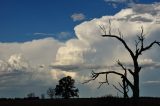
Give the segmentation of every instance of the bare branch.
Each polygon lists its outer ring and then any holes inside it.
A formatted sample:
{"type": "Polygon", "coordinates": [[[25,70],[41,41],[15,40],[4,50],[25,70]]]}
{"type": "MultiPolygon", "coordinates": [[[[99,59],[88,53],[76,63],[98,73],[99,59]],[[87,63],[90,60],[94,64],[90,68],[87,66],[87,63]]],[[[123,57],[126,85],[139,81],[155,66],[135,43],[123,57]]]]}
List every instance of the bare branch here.
{"type": "Polygon", "coordinates": [[[136,45],[136,55],[140,53],[138,52],[141,51],[144,46],[144,40],[145,38],[143,32],[144,34],[143,25],[141,28],[141,34],[137,36],[138,38],[138,43],[141,43],[141,47],[139,48],[138,49],[136,45]]]}
{"type": "Polygon", "coordinates": [[[118,39],[121,43],[122,41],[122,43],[128,51],[132,57],[133,58],[134,57],[134,53],[132,51],[128,46],[124,40],[122,38],[115,35],[102,35],[102,37],[110,37],[118,39]]]}
{"type": "Polygon", "coordinates": [[[102,83],[105,84],[103,83],[108,83],[108,80],[107,75],[110,74],[115,74],[121,76],[131,88],[132,90],[133,88],[133,84],[128,80],[126,76],[120,73],[113,71],[101,72],[95,73],[93,70],[92,73],[91,79],[88,80],[83,83],[83,84],[86,83],[90,82],[90,81],[94,80],[100,75],[106,74],[106,81],[102,83]]]}
{"type": "Polygon", "coordinates": [[[126,88],[127,92],[126,90],[127,94],[129,91],[128,84],[126,88]]]}
{"type": "Polygon", "coordinates": [[[118,28],[118,32],[121,39],[123,39],[123,35],[119,29],[118,28]]]}
{"type": "Polygon", "coordinates": [[[133,71],[130,69],[127,70],[132,74],[130,75],[134,75],[133,71]]]}
{"type": "Polygon", "coordinates": [[[160,46],[160,42],[155,41],[153,42],[148,46],[147,46],[141,50],[144,51],[149,49],[155,44],[156,44],[160,46]]]}
{"type": "Polygon", "coordinates": [[[85,81],[81,84],[89,83],[91,81],[96,79],[99,75],[100,74],[96,74],[92,69],[91,75],[91,79],[85,81]]]}
{"type": "Polygon", "coordinates": [[[122,84],[118,82],[120,86],[123,90],[123,91],[114,85],[113,86],[114,88],[124,95],[124,98],[128,98],[128,94],[127,94],[129,91],[128,85],[125,84],[124,79],[123,82],[123,86],[122,84]]]}
{"type": "MultiPolygon", "coordinates": [[[[99,85],[98,89],[105,83],[107,82],[105,81],[103,82],[99,82],[100,85],[99,85]]],[[[108,84],[109,86],[109,83],[108,84]]]]}
{"type": "MultiPolygon", "coordinates": [[[[109,35],[111,35],[111,20],[109,20],[109,35]]],[[[106,34],[105,33],[105,35],[106,35],[106,34]]]]}
{"type": "Polygon", "coordinates": [[[121,83],[118,82],[121,88],[124,88],[121,83]]]}
{"type": "MultiPolygon", "coordinates": [[[[160,46],[160,42],[156,41],[153,42],[148,45],[149,46],[144,47],[144,40],[145,38],[143,32],[144,34],[143,27],[142,25],[141,29],[141,33],[138,37],[138,39],[141,44],[140,50],[136,49],[136,55],[137,57],[143,53],[141,52],[148,50],[155,44],[158,44],[156,45],[160,46]]],[[[136,48],[137,48],[137,47],[136,46],[136,48]]]]}
{"type": "Polygon", "coordinates": [[[99,25],[100,29],[104,32],[104,34],[108,33],[106,31],[106,29],[104,25],[99,25]]]}
{"type": "Polygon", "coordinates": [[[136,55],[139,51],[139,48],[138,48],[140,41],[135,40],[136,52],[135,50],[136,55]]]}
{"type": "Polygon", "coordinates": [[[121,66],[122,69],[126,71],[127,70],[119,60],[117,62],[119,66],[121,66]]]}
{"type": "Polygon", "coordinates": [[[123,92],[118,88],[114,85],[112,86],[121,93],[124,94],[124,92],[123,92]]]}
{"type": "Polygon", "coordinates": [[[141,53],[142,55],[142,52],[150,49],[153,45],[158,44],[156,45],[160,46],[160,42],[156,41],[153,42],[149,44],[151,45],[145,46],[147,47],[141,48],[141,49],[137,55],[138,57],[141,53]]]}
{"type": "Polygon", "coordinates": [[[132,76],[134,74],[131,69],[126,69],[120,61],[119,60],[117,61],[118,65],[125,71],[126,74],[126,71],[129,71],[132,76]]]}

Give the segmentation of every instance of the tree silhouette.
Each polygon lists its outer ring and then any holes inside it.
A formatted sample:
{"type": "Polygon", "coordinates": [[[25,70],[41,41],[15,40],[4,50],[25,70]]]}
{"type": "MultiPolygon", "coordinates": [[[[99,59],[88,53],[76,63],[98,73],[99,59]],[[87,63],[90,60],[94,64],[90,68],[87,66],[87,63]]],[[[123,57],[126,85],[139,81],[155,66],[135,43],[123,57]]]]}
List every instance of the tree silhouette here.
{"type": "Polygon", "coordinates": [[[45,99],[45,94],[41,94],[41,99],[45,99]]]}
{"type": "Polygon", "coordinates": [[[35,93],[31,92],[33,93],[28,93],[27,96],[27,98],[34,98],[35,97],[35,93]]]}
{"type": "MultiPolygon", "coordinates": [[[[105,83],[108,83],[109,85],[108,79],[109,78],[107,78],[109,74],[115,74],[119,76],[121,76],[123,82],[123,86],[122,87],[124,92],[123,92],[125,96],[127,96],[126,93],[127,93],[126,89],[128,89],[125,87],[129,86],[131,89],[133,94],[133,98],[139,98],[139,72],[140,72],[142,67],[139,65],[138,60],[139,56],[143,54],[142,53],[148,50],[154,46],[155,45],[156,45],[160,46],[160,42],[155,40],[156,41],[154,41],[147,45],[144,45],[145,35],[144,37],[143,27],[141,27],[141,31],[140,35],[136,36],[139,38],[135,41],[135,47],[134,51],[131,49],[123,38],[123,36],[119,30],[119,35],[112,35],[111,32],[111,27],[109,27],[109,33],[107,36],[106,31],[106,30],[104,26],[100,26],[100,27],[104,33],[104,34],[100,36],[105,37],[112,38],[116,39],[122,43],[122,44],[128,52],[132,59],[133,63],[133,69],[127,68],[119,61],[118,60],[118,65],[124,70],[124,74],[114,71],[99,72],[97,73],[93,71],[92,71],[91,75],[92,73],[91,79],[85,82],[88,82],[92,80],[94,80],[100,75],[105,74],[106,76],[106,80],[104,82],[100,82],[100,86],[101,85],[105,83]],[[128,79],[126,74],[129,73],[130,73],[133,78],[133,82],[128,79]]],[[[116,88],[115,85],[114,87],[116,88]]],[[[111,26],[111,23],[110,24],[111,26]]]]}
{"type": "Polygon", "coordinates": [[[53,98],[55,95],[55,89],[50,87],[49,89],[48,87],[47,94],[50,98],[50,99],[54,99],[53,98]]]}
{"type": "MultiPolygon", "coordinates": [[[[126,82],[124,77],[120,77],[122,78],[122,84],[119,82],[120,87],[124,90],[121,90],[117,87],[114,85],[112,86],[121,93],[122,93],[124,98],[128,98],[129,97],[128,94],[129,90],[128,85],[126,82]]],[[[119,66],[121,66],[124,71],[124,75],[127,79],[127,69],[124,67],[123,66],[119,60],[117,62],[119,66]]]]}
{"type": "Polygon", "coordinates": [[[74,86],[75,80],[70,77],[72,76],[66,76],[68,77],[63,77],[63,78],[59,80],[59,85],[56,85],[55,91],[55,95],[58,95],[63,97],[63,98],[78,97],[79,95],[78,94],[79,90],[74,86]]]}

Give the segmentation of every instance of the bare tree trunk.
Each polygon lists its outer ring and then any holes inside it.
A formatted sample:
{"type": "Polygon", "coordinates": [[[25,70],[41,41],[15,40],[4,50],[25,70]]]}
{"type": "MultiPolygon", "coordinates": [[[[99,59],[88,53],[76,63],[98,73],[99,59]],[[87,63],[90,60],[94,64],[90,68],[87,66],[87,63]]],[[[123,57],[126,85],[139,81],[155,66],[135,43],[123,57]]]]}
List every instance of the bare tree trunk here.
{"type": "Polygon", "coordinates": [[[123,80],[122,83],[123,81],[123,86],[124,98],[128,98],[127,89],[126,82],[124,78],[123,80]]]}
{"type": "Polygon", "coordinates": [[[133,94],[133,98],[139,98],[139,72],[136,72],[134,75],[134,83],[133,94]]]}
{"type": "Polygon", "coordinates": [[[133,84],[134,82],[133,93],[133,98],[139,98],[139,73],[141,69],[141,67],[139,67],[138,60],[138,56],[134,56],[133,59],[134,68],[134,72],[133,77],[134,81],[133,84]]]}

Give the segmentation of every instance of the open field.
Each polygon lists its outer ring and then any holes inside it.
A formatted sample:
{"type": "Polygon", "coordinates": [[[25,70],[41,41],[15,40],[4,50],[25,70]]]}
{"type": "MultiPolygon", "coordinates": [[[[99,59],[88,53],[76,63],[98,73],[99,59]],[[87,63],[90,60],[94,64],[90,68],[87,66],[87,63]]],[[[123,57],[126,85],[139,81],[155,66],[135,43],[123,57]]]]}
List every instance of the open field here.
{"type": "Polygon", "coordinates": [[[109,98],[86,98],[70,99],[43,99],[45,100],[39,99],[1,99],[0,102],[0,106],[123,106],[121,105],[126,106],[160,106],[160,98],[141,98],[137,100],[131,99],[116,98],[112,98],[108,97],[109,98]]]}

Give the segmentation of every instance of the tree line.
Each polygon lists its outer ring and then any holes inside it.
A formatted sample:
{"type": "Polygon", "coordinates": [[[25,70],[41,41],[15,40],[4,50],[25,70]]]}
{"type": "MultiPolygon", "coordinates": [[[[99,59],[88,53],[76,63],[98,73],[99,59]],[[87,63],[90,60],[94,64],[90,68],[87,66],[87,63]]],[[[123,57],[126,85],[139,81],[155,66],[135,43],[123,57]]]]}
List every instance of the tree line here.
{"type": "MultiPolygon", "coordinates": [[[[71,78],[73,77],[69,76],[66,76],[68,77],[63,77],[63,78],[59,80],[59,84],[58,85],[57,84],[55,88],[51,87],[49,87],[46,93],[50,99],[57,98],[63,98],[67,99],[73,97],[79,97],[79,89],[75,87],[74,82],[75,84],[75,80],[71,78]]],[[[27,93],[27,98],[33,99],[31,98],[36,98],[35,94],[33,93],[29,93],[28,95],[27,93]]],[[[41,94],[41,99],[45,99],[45,94],[41,94]]]]}

